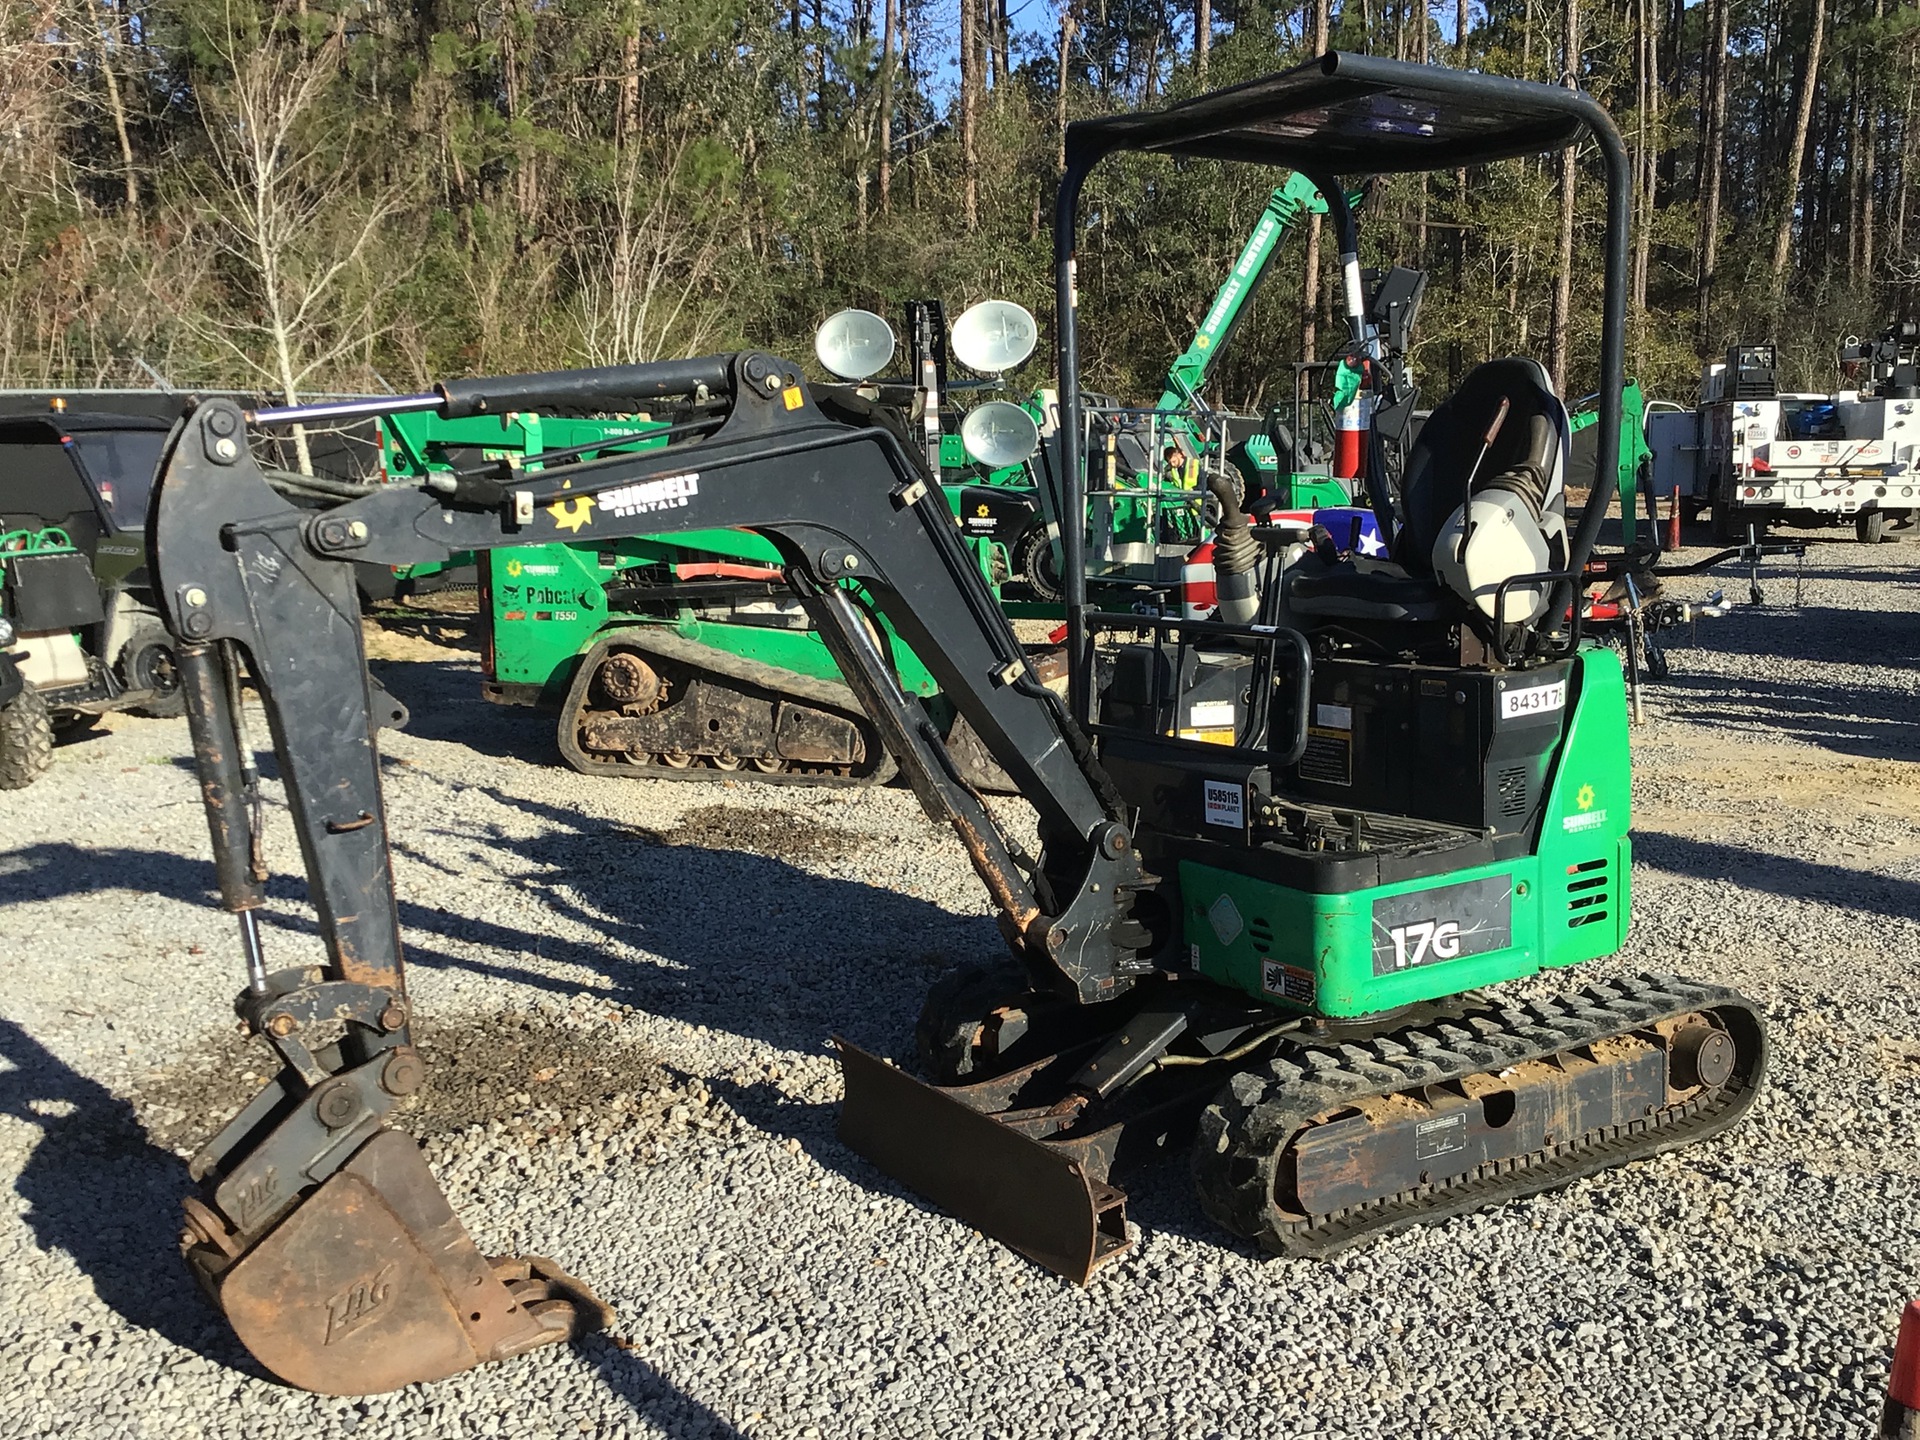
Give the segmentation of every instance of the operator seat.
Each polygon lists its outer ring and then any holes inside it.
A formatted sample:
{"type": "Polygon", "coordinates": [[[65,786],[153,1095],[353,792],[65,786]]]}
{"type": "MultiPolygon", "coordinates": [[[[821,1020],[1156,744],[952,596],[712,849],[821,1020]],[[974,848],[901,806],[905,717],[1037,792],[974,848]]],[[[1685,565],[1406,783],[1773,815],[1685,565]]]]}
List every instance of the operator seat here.
{"type": "MultiPolygon", "coordinates": [[[[1288,616],[1307,622],[1450,625],[1468,621],[1483,629],[1492,619],[1497,581],[1488,581],[1490,566],[1499,578],[1565,567],[1564,471],[1570,440],[1568,416],[1542,368],[1531,359],[1511,358],[1482,364],[1428,417],[1407,457],[1400,497],[1405,518],[1390,547],[1392,565],[1327,564],[1310,555],[1286,572],[1284,602],[1288,616]],[[1509,400],[1509,412],[1485,459],[1475,463],[1502,398],[1509,400]]],[[[1531,621],[1545,605],[1546,587],[1513,587],[1506,596],[1507,623],[1531,621]]]]}

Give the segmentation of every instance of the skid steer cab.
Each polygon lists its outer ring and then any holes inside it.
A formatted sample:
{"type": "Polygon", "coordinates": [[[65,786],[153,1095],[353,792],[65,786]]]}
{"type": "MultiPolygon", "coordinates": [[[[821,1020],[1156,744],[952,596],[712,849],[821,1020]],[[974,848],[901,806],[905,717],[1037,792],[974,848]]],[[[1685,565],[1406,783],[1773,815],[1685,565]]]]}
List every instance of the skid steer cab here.
{"type": "MultiPolygon", "coordinates": [[[[547,1261],[482,1259],[394,1116],[429,1077],[416,1051],[351,565],[436,563],[457,552],[742,528],[765,540],[874,732],[931,817],[952,829],[996,909],[1005,955],[941,979],[914,1024],[919,1076],[842,1042],[845,1143],[947,1211],[1075,1281],[1129,1249],[1124,1175],[1187,1144],[1202,1205],[1228,1231],[1274,1254],[1315,1255],[1714,1135],[1752,1104],[1764,1065],[1765,1038],[1753,1006],[1729,989],[1669,976],[1620,976],[1522,1002],[1484,988],[1611,952],[1628,923],[1627,758],[1619,665],[1582,642],[1572,597],[1610,497],[1619,415],[1603,415],[1596,494],[1577,518],[1565,506],[1566,413],[1530,361],[1483,366],[1428,419],[1402,468],[1377,464],[1367,483],[1387,557],[1344,554],[1329,534],[1255,533],[1222,480],[1217,615],[1203,621],[1090,610],[1083,528],[1060,533],[1069,648],[1065,699],[1035,671],[961,538],[926,450],[843,405],[828,409],[789,360],[745,352],[609,369],[462,380],[379,402],[247,412],[224,400],[199,406],[173,436],[153,497],[155,587],[175,638],[223,905],[238,917],[246,977],[238,1013],[279,1059],[278,1075],[193,1158],[186,1258],[254,1356],[292,1384],[353,1394],[434,1378],[579,1333],[606,1318],[588,1286],[547,1261]],[[253,462],[250,435],[292,423],[418,410],[453,419],[541,407],[607,408],[614,397],[699,409],[657,445],[542,473],[437,474],[311,511],[282,500],[253,462]],[[242,664],[258,686],[318,922],[321,956],[268,956],[256,918],[267,894],[250,719],[237,698],[242,664]],[[901,687],[894,638],[913,651],[1036,816],[1037,848],[1012,842],[955,759],[922,698],[901,687]]],[[[1347,182],[1372,173],[1451,168],[1594,141],[1608,195],[1601,393],[1619,394],[1629,176],[1619,136],[1592,100],[1567,90],[1333,53],[1308,66],[1161,111],[1075,124],[1055,223],[1061,414],[1054,514],[1085,514],[1087,434],[1077,369],[1074,251],[1081,184],[1100,158],[1127,149],[1302,169],[1326,198],[1346,276],[1351,347],[1372,356],[1347,182]]],[[[1392,367],[1373,366],[1375,436],[1414,407],[1392,367]]]]}

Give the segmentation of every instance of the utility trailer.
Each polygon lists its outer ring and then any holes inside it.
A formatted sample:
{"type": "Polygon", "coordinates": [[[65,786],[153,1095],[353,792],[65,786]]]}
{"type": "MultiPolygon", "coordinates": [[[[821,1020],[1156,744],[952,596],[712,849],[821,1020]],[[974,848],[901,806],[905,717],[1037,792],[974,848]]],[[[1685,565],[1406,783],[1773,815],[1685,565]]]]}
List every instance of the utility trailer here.
{"type": "Polygon", "coordinates": [[[1920,476],[1915,475],[1916,451],[1920,449],[1920,385],[1916,385],[1914,351],[1916,326],[1896,326],[1877,342],[1846,341],[1839,352],[1843,370],[1866,370],[1863,386],[1829,394],[1779,391],[1777,349],[1771,344],[1742,344],[1708,367],[1691,427],[1671,420],[1652,432],[1656,485],[1677,485],[1693,512],[1709,506],[1715,542],[1732,545],[1774,523],[1813,527],[1852,523],[1861,542],[1878,543],[1892,524],[1910,524],[1920,511],[1920,476]]]}

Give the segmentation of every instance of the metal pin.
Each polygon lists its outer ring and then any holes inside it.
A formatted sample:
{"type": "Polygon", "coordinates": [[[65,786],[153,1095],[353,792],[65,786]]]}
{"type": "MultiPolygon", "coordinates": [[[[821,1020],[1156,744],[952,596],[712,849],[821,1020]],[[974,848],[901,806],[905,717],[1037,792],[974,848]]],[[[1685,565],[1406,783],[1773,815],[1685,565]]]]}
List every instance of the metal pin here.
{"type": "Polygon", "coordinates": [[[268,992],[267,976],[256,912],[250,909],[238,912],[241,936],[247,971],[249,992],[257,996],[265,996],[268,992]]]}

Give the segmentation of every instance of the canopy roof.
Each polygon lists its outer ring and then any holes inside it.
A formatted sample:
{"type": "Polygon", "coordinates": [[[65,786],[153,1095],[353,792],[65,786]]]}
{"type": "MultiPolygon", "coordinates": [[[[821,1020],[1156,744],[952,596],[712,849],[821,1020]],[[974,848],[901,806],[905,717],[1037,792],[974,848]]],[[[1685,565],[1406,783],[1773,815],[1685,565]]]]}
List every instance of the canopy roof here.
{"type": "Polygon", "coordinates": [[[1393,173],[1443,169],[1566,148],[1604,116],[1593,100],[1578,90],[1334,51],[1296,69],[1214,92],[1158,111],[1123,114],[1073,123],[1067,132],[1071,164],[1086,166],[1103,154],[1124,150],[1261,163],[1323,175],[1393,173]]]}

